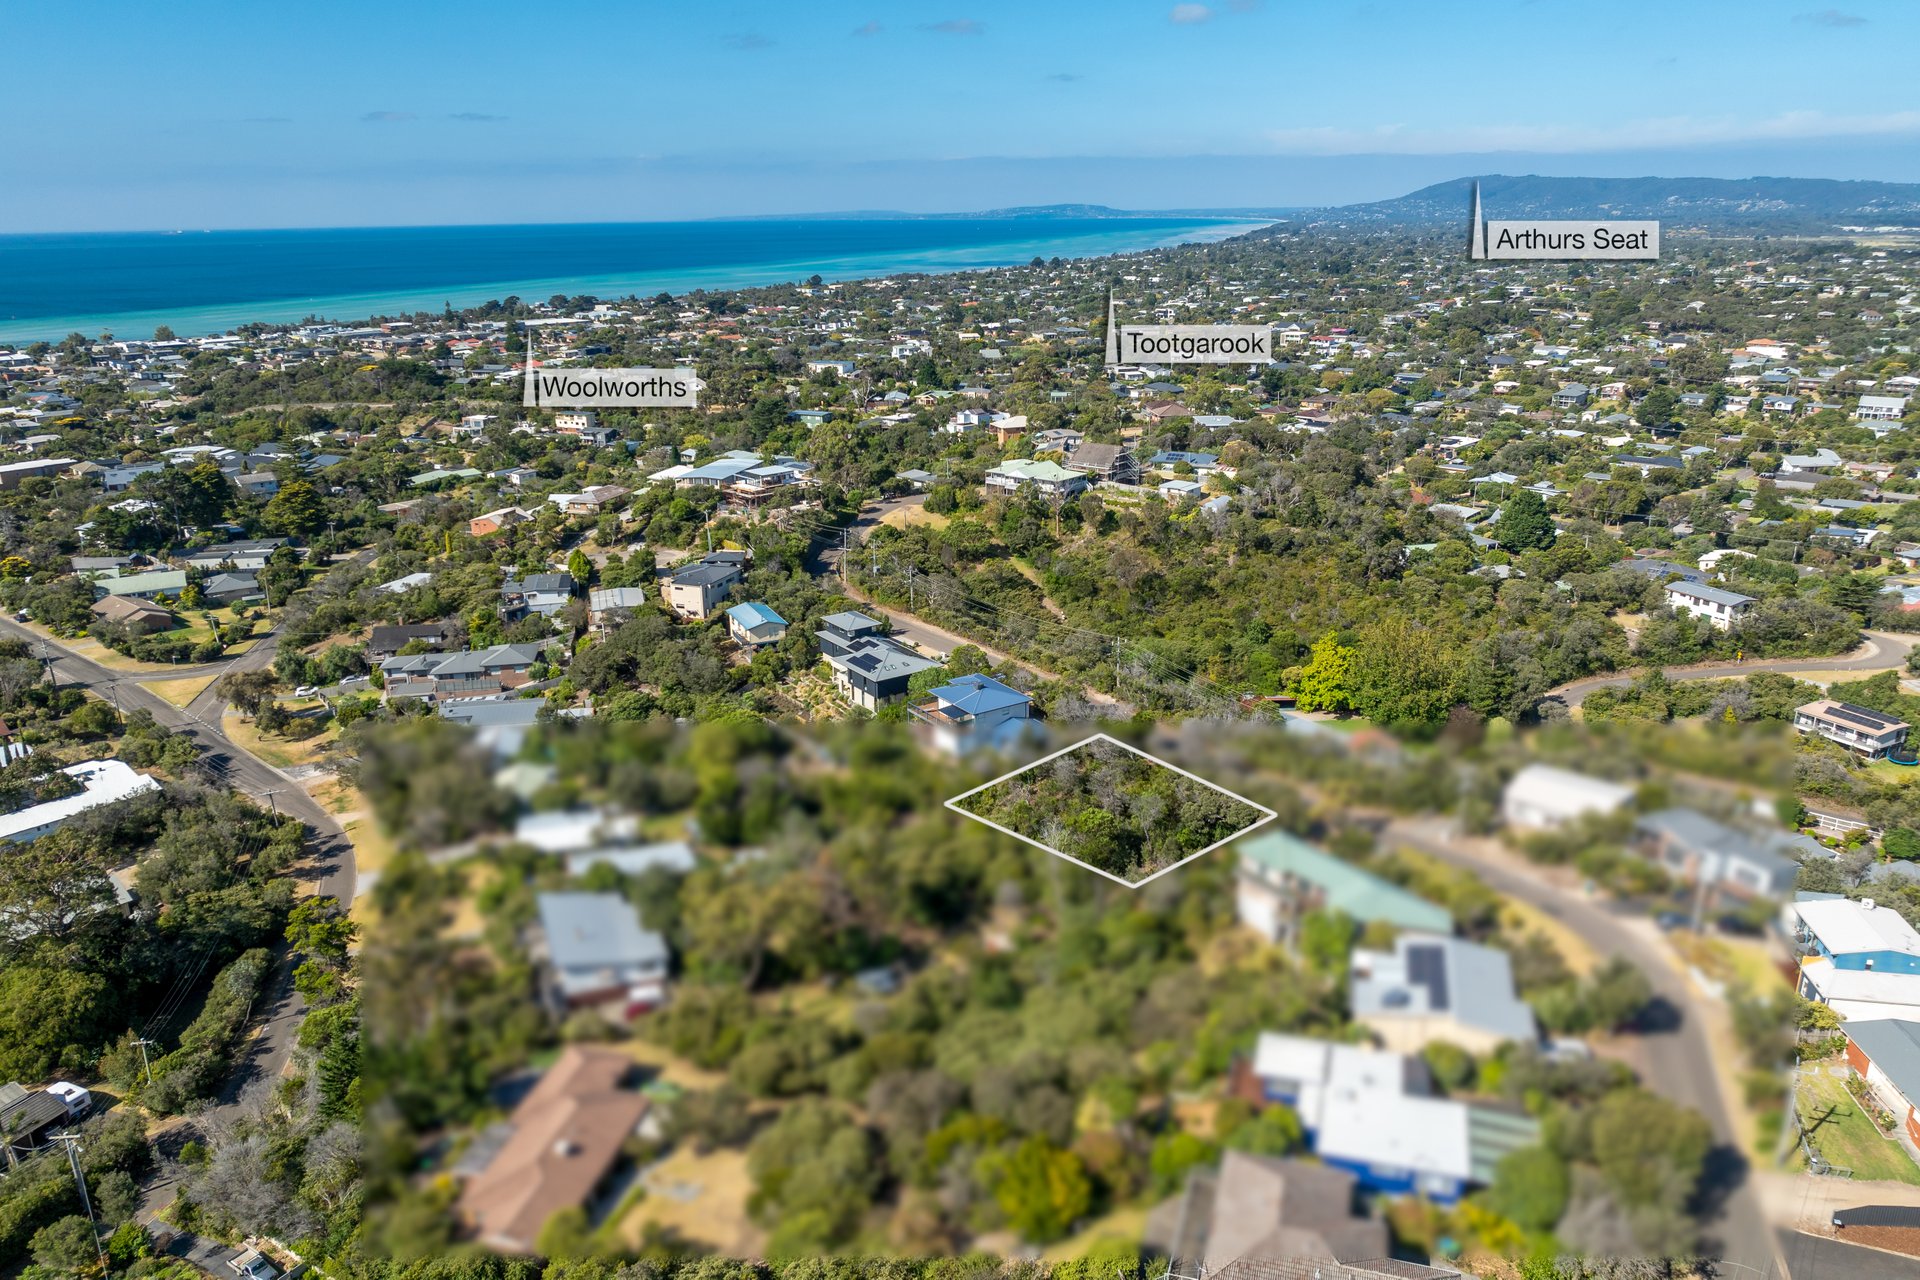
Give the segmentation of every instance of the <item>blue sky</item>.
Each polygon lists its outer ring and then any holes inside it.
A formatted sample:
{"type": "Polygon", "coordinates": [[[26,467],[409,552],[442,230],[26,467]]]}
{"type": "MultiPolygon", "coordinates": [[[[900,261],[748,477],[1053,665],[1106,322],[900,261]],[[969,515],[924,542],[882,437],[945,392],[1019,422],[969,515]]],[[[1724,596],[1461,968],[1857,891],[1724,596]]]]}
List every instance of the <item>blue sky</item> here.
{"type": "Polygon", "coordinates": [[[127,3],[17,5],[8,15],[6,119],[21,146],[0,193],[0,231],[625,220],[881,208],[940,211],[1077,200],[1138,208],[1313,204],[1375,199],[1469,172],[1920,178],[1920,118],[1895,55],[1920,37],[1920,3],[1709,2],[1331,0],[1023,0],[702,0],[698,3],[399,4],[243,5],[179,0],[160,9],[127,3]]]}

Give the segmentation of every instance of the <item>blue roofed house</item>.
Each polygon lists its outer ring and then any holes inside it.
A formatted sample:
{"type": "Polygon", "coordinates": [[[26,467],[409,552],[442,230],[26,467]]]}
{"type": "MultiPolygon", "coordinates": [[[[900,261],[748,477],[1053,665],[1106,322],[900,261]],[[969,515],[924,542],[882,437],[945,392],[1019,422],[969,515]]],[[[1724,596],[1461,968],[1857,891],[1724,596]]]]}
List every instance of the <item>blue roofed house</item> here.
{"type": "Polygon", "coordinates": [[[730,608],[726,611],[729,633],[736,643],[753,648],[776,643],[785,636],[788,624],[784,619],[762,602],[747,602],[730,608]]]}
{"type": "Polygon", "coordinates": [[[1424,1061],[1417,1055],[1286,1034],[1262,1033],[1252,1058],[1236,1061],[1229,1086],[1233,1095],[1255,1106],[1283,1103],[1296,1110],[1311,1147],[1323,1164],[1351,1173],[1362,1187],[1387,1195],[1418,1194],[1443,1204],[1455,1203],[1471,1186],[1491,1184],[1498,1161],[1512,1151],[1539,1142],[1540,1129],[1536,1119],[1500,1108],[1434,1096],[1433,1081],[1424,1061]]]}
{"type": "Polygon", "coordinates": [[[1920,1018],[1920,935],[1898,912],[1871,899],[1854,900],[1821,894],[1804,894],[1787,908],[1785,922],[1801,954],[1799,991],[1802,996],[1825,1003],[1851,1022],[1887,1018],[1920,1018]]]}
{"type": "Polygon", "coordinates": [[[1030,696],[985,674],[964,675],[930,691],[926,700],[909,706],[909,713],[924,727],[934,746],[949,755],[960,756],[982,749],[1006,749],[1027,729],[1032,703],[1030,696]]]}
{"type": "Polygon", "coordinates": [[[1444,934],[1452,931],[1453,923],[1449,911],[1311,845],[1284,831],[1271,831],[1239,843],[1236,903],[1240,921],[1271,942],[1293,946],[1303,919],[1314,910],[1342,912],[1360,924],[1382,922],[1399,928],[1444,934]]]}
{"type": "Polygon", "coordinates": [[[1505,1042],[1534,1043],[1539,1037],[1532,1010],[1515,992],[1510,960],[1504,951],[1437,934],[1406,933],[1398,937],[1391,952],[1356,949],[1350,957],[1349,1004],[1354,1020],[1367,1027],[1386,1048],[1405,1053],[1417,1053],[1430,1043],[1446,1041],[1477,1055],[1489,1054],[1505,1042]]]}

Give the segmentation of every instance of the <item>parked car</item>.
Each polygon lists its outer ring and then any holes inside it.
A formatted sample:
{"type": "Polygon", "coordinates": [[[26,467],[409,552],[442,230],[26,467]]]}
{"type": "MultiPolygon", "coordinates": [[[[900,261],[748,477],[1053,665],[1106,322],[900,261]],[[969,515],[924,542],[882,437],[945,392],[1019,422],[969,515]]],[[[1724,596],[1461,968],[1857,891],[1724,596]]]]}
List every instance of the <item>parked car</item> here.
{"type": "Polygon", "coordinates": [[[310,685],[303,685],[297,687],[294,691],[294,696],[303,698],[316,696],[320,693],[318,687],[310,685]]]}

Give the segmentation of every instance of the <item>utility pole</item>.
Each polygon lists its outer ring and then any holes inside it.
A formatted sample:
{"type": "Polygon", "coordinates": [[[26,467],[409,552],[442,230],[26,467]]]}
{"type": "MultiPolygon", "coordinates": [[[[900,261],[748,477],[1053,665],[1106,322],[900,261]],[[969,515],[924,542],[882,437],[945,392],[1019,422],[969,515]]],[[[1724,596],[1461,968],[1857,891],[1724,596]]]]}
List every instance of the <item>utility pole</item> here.
{"type": "Polygon", "coordinates": [[[108,1261],[99,1238],[98,1227],[83,1174],[78,1161],[79,1147],[78,1135],[70,1133],[49,1135],[51,1140],[59,1142],[65,1147],[74,1179],[90,1224],[99,1260],[104,1272],[108,1266],[108,1261]]]}
{"type": "Polygon", "coordinates": [[[150,1062],[147,1051],[148,1046],[156,1045],[158,1043],[145,1038],[139,1038],[132,1042],[140,1048],[148,1084],[152,1085],[154,1081],[150,1062]]]}
{"type": "Polygon", "coordinates": [[[283,793],[281,789],[267,790],[261,794],[269,801],[270,807],[275,816],[278,817],[277,803],[274,799],[277,795],[283,793]]]}
{"type": "Polygon", "coordinates": [[[850,532],[848,528],[844,527],[840,530],[841,536],[841,554],[839,558],[842,583],[843,587],[847,584],[848,576],[847,564],[849,552],[850,532]]]}

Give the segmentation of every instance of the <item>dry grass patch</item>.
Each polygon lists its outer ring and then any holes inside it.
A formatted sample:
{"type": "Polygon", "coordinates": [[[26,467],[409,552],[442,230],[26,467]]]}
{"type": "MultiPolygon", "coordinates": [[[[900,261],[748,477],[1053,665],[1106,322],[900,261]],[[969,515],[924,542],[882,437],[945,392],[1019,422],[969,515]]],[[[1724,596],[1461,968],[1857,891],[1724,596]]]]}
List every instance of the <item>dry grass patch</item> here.
{"type": "Polygon", "coordinates": [[[937,530],[945,528],[949,522],[949,517],[943,514],[927,511],[922,504],[891,509],[881,517],[881,523],[897,529],[906,529],[917,525],[937,530]]]}
{"type": "Polygon", "coordinates": [[[177,679],[140,682],[140,687],[155,694],[176,707],[185,708],[217,679],[217,674],[177,679]]]}
{"type": "Polygon", "coordinates": [[[337,728],[331,724],[325,729],[306,738],[295,740],[266,735],[260,732],[253,720],[229,710],[223,718],[222,731],[237,747],[280,769],[288,769],[314,763],[321,757],[325,749],[337,736],[337,728]]]}
{"type": "Polygon", "coordinates": [[[734,1257],[758,1257],[764,1252],[766,1236],[748,1217],[747,1203],[753,1189],[745,1151],[721,1149],[702,1156],[685,1149],[673,1153],[653,1168],[645,1179],[646,1197],[619,1225],[619,1233],[631,1244],[637,1245],[647,1224],[655,1224],[706,1250],[734,1257]]]}

